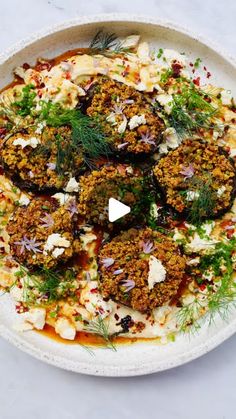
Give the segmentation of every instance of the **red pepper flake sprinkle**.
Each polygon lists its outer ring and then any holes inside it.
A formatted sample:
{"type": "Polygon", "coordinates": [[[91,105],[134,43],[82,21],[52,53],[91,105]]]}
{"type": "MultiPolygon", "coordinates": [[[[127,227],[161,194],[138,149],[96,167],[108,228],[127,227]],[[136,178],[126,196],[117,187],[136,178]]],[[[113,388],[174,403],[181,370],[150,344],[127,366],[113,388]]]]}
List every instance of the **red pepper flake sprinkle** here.
{"type": "Polygon", "coordinates": [[[192,68],[194,65],[191,61],[189,64],[192,68]]]}
{"type": "Polygon", "coordinates": [[[28,70],[30,67],[31,66],[27,63],[24,63],[22,66],[24,70],[28,70]]]}
{"type": "Polygon", "coordinates": [[[196,86],[200,86],[200,77],[197,77],[197,78],[193,80],[193,82],[196,86]]]}
{"type": "Polygon", "coordinates": [[[204,291],[206,289],[206,285],[205,284],[201,284],[199,287],[201,291],[204,291]]]}
{"type": "Polygon", "coordinates": [[[94,294],[98,292],[98,288],[93,288],[95,289],[91,289],[90,291],[93,295],[94,294]]]}
{"type": "Polygon", "coordinates": [[[180,76],[181,69],[184,67],[180,64],[180,63],[175,60],[172,64],[173,77],[177,77],[176,78],[180,76]]]}
{"type": "Polygon", "coordinates": [[[207,75],[206,77],[209,78],[211,77],[211,74],[208,70],[207,75]]]}
{"type": "Polygon", "coordinates": [[[71,74],[68,70],[65,74],[65,78],[68,80],[72,79],[71,78],[71,74]]]}

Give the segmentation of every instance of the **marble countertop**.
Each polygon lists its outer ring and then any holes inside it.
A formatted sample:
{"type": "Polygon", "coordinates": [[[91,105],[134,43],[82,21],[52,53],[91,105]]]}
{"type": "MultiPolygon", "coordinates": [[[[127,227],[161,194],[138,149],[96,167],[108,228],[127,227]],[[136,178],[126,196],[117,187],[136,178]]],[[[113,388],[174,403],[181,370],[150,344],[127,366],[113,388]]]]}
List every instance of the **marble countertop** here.
{"type": "MultiPolygon", "coordinates": [[[[215,350],[199,359],[181,367],[166,372],[138,378],[120,379],[97,378],[73,374],[41,363],[16,349],[0,338],[0,419],[13,419],[17,418],[32,419],[76,419],[80,418],[99,419],[129,419],[155,418],[168,419],[234,419],[236,386],[236,335],[215,350]]],[[[69,0],[9,0],[1,3],[0,52],[20,39],[44,27],[78,16],[101,13],[124,12],[149,15],[170,20],[202,34],[220,44],[233,56],[236,52],[235,38],[236,32],[235,22],[236,12],[236,2],[232,0],[217,2],[213,0],[119,0],[91,0],[87,1],[69,0]]]]}

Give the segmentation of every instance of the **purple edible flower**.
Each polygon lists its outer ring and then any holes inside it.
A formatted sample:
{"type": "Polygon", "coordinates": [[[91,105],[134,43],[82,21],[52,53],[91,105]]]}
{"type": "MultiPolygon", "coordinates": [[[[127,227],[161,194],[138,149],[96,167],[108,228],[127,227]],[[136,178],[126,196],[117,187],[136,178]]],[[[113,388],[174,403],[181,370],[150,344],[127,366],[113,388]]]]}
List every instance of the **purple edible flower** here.
{"type": "Polygon", "coordinates": [[[152,135],[148,132],[147,131],[144,135],[142,132],[141,136],[141,140],[140,141],[145,143],[146,144],[155,145],[155,141],[152,139],[154,139],[153,135],[152,135]]]}
{"type": "Polygon", "coordinates": [[[128,142],[124,142],[124,143],[118,145],[117,147],[118,149],[122,149],[126,147],[129,143],[128,142]]]}
{"type": "Polygon", "coordinates": [[[194,173],[194,168],[192,164],[191,163],[188,167],[184,167],[183,165],[181,172],[180,170],[180,174],[184,175],[186,180],[187,179],[188,179],[193,177],[194,173]]]}
{"type": "Polygon", "coordinates": [[[39,249],[38,248],[41,244],[42,243],[37,243],[35,238],[33,239],[28,239],[25,235],[20,241],[14,242],[15,245],[20,246],[21,246],[20,250],[20,254],[22,254],[26,251],[25,250],[31,251],[35,253],[41,253],[43,252],[39,249]]]}
{"type": "Polygon", "coordinates": [[[114,105],[113,108],[113,113],[116,115],[122,115],[124,107],[125,106],[121,103],[118,103],[114,105]]]}
{"type": "Polygon", "coordinates": [[[123,101],[123,104],[133,104],[134,102],[135,101],[131,99],[127,99],[123,101]]]}
{"type": "Polygon", "coordinates": [[[120,282],[123,287],[125,287],[125,291],[128,292],[132,290],[135,286],[135,282],[134,281],[129,279],[124,279],[126,280],[123,280],[120,282]]]}
{"type": "Polygon", "coordinates": [[[152,243],[154,242],[148,241],[146,242],[144,242],[143,245],[143,253],[148,254],[150,254],[155,248],[154,244],[152,243]]]}
{"type": "Polygon", "coordinates": [[[123,273],[123,269],[118,269],[113,272],[114,275],[118,275],[122,273],[123,273]]]}
{"type": "Polygon", "coordinates": [[[45,165],[51,170],[55,170],[56,168],[56,164],[51,162],[50,162],[45,165]]]}
{"type": "Polygon", "coordinates": [[[102,260],[102,264],[104,268],[108,268],[114,264],[115,260],[112,258],[103,258],[102,260]]]}
{"type": "Polygon", "coordinates": [[[40,221],[44,224],[41,225],[42,228],[50,228],[54,225],[54,221],[52,216],[50,214],[46,213],[45,212],[45,216],[41,218],[40,217],[40,221]]]}
{"type": "Polygon", "coordinates": [[[70,200],[67,206],[67,210],[71,213],[72,217],[73,215],[78,213],[78,209],[77,207],[76,200],[77,199],[74,198],[70,199],[70,200]]]}

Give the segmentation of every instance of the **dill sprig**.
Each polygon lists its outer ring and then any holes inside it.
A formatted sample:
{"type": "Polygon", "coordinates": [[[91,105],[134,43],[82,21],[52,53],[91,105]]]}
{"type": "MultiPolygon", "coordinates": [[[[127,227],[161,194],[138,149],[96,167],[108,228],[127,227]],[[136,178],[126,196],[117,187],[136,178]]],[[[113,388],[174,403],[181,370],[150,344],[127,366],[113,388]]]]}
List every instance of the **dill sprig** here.
{"type": "MultiPolygon", "coordinates": [[[[21,100],[11,103],[10,110],[18,117],[25,118],[27,115],[31,117],[35,125],[40,122],[44,122],[48,126],[58,128],[64,126],[69,126],[72,132],[70,141],[63,143],[58,137],[56,141],[57,149],[57,168],[58,172],[62,172],[65,166],[71,167],[73,160],[73,155],[79,151],[84,154],[85,158],[89,160],[97,159],[102,156],[108,156],[110,149],[108,142],[97,119],[92,118],[85,115],[78,109],[65,109],[58,103],[47,102],[43,100],[39,102],[39,107],[36,109],[36,95],[33,85],[26,85],[22,90],[21,100]]],[[[9,113],[8,106],[6,116],[8,117],[9,113]]]]}
{"type": "Polygon", "coordinates": [[[195,87],[194,83],[190,82],[190,83],[182,85],[180,89],[181,91],[178,93],[173,94],[173,104],[169,118],[169,122],[172,127],[176,129],[177,134],[182,137],[190,134],[194,131],[198,130],[199,128],[203,128],[207,129],[214,128],[214,126],[211,122],[211,118],[215,116],[218,109],[212,105],[209,101],[209,96],[205,93],[195,87]]]}
{"type": "MultiPolygon", "coordinates": [[[[200,262],[199,269],[202,273],[208,269],[212,269],[219,284],[218,288],[214,291],[212,283],[207,284],[207,293],[204,295],[207,300],[202,300],[197,297],[189,304],[182,307],[177,314],[178,323],[182,331],[197,331],[200,327],[200,321],[208,320],[209,325],[213,322],[216,314],[218,314],[223,320],[227,320],[232,309],[236,307],[236,285],[233,279],[233,266],[232,255],[235,249],[236,243],[236,238],[233,238],[226,243],[222,242],[216,244],[214,253],[203,255],[200,262]]],[[[218,285],[216,281],[214,285],[218,285]]]]}
{"type": "Polygon", "coordinates": [[[116,47],[118,42],[117,37],[115,33],[107,33],[102,30],[99,30],[94,37],[91,42],[89,46],[89,48],[101,52],[108,49],[116,47]]]}
{"type": "Polygon", "coordinates": [[[96,320],[90,322],[85,328],[86,331],[90,333],[92,333],[101,337],[102,337],[107,348],[111,349],[116,352],[116,348],[114,342],[113,344],[112,338],[109,334],[109,328],[100,315],[97,316],[96,320]]]}
{"type": "Polygon", "coordinates": [[[128,48],[124,47],[122,41],[120,41],[117,37],[115,33],[109,33],[102,31],[104,30],[99,30],[94,37],[90,44],[90,49],[96,53],[101,53],[106,56],[111,56],[109,55],[116,54],[127,53],[131,50],[128,48]]]}
{"type": "Polygon", "coordinates": [[[24,302],[28,304],[42,304],[42,302],[46,304],[51,303],[57,301],[66,296],[70,296],[73,297],[75,288],[74,282],[75,278],[74,272],[68,269],[62,273],[61,272],[43,267],[39,269],[35,272],[31,273],[23,267],[21,266],[19,270],[15,274],[16,277],[23,278],[23,292],[24,302]]]}
{"type": "Polygon", "coordinates": [[[85,115],[79,109],[63,109],[59,104],[55,104],[48,102],[40,101],[41,109],[39,119],[45,121],[48,126],[56,127],[69,126],[72,128],[72,136],[70,144],[70,148],[71,154],[79,149],[89,157],[95,159],[103,155],[107,156],[111,152],[106,138],[102,131],[101,127],[96,120],[85,115]]]}
{"type": "Polygon", "coordinates": [[[187,219],[192,225],[200,226],[202,222],[205,218],[211,218],[214,214],[214,210],[217,198],[216,193],[212,187],[212,179],[210,174],[206,172],[204,178],[200,178],[194,175],[191,179],[188,179],[188,183],[185,190],[179,192],[186,202],[189,211],[187,219]],[[190,193],[192,192],[197,196],[194,196],[192,201],[189,201],[187,198],[188,193],[190,193]]]}
{"type": "Polygon", "coordinates": [[[208,175],[205,180],[196,177],[192,178],[190,187],[189,189],[193,188],[199,195],[195,198],[194,198],[191,206],[188,218],[191,224],[199,226],[204,218],[211,218],[214,214],[214,210],[216,202],[216,195],[215,191],[211,188],[212,181],[211,177],[208,175]]]}

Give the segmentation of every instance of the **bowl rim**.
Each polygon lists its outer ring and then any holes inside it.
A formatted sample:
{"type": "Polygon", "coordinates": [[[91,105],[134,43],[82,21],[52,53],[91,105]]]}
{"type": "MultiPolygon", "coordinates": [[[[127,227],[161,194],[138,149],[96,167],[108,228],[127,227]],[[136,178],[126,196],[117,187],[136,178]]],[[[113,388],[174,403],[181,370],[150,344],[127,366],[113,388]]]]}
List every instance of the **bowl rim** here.
{"type": "MultiPolygon", "coordinates": [[[[52,355],[49,352],[40,350],[34,345],[26,341],[19,335],[16,336],[12,331],[2,324],[0,324],[0,336],[16,347],[42,361],[47,363],[67,370],[95,376],[116,377],[139,376],[162,371],[185,364],[209,352],[235,333],[236,329],[236,318],[234,318],[213,336],[195,347],[188,350],[181,356],[164,361],[156,365],[156,361],[133,364],[130,368],[114,365],[104,365],[99,364],[95,366],[86,362],[65,361],[65,357],[52,355]]],[[[176,31],[205,46],[220,56],[232,66],[236,69],[236,61],[229,53],[216,43],[202,35],[172,21],[165,19],[155,18],[145,15],[134,15],[126,13],[109,13],[107,14],[99,14],[73,18],[42,29],[30,35],[15,43],[0,54],[0,65],[3,64],[24,48],[28,47],[36,42],[56,33],[73,27],[96,23],[100,24],[105,23],[119,22],[142,23],[160,27],[176,31]]]]}
{"type": "Polygon", "coordinates": [[[72,19],[67,19],[59,23],[49,26],[48,25],[41,29],[23,38],[4,50],[4,51],[0,53],[0,66],[6,61],[24,48],[29,46],[35,42],[48,36],[72,27],[95,23],[124,22],[141,23],[161,26],[164,28],[173,30],[185,35],[209,48],[220,55],[227,61],[236,68],[236,59],[226,50],[216,42],[204,36],[196,31],[193,31],[183,25],[178,24],[173,21],[161,18],[153,18],[147,15],[137,14],[132,15],[128,13],[107,13],[103,14],[97,14],[86,16],[77,17],[72,19]]]}

